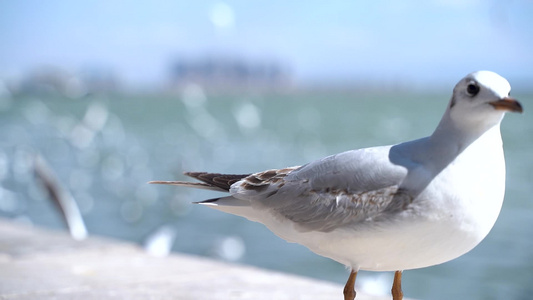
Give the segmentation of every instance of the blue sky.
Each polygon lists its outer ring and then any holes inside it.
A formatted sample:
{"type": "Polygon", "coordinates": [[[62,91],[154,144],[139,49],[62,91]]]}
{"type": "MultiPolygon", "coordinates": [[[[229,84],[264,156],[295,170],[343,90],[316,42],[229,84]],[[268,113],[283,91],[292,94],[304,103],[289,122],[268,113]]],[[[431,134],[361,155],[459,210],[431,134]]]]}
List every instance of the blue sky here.
{"type": "Polygon", "coordinates": [[[113,69],[129,85],[138,86],[158,84],[168,78],[169,64],[179,57],[198,57],[217,54],[280,61],[289,65],[297,83],[375,81],[401,81],[419,88],[426,86],[449,86],[471,71],[482,69],[492,70],[527,87],[533,76],[533,0],[502,1],[460,0],[400,1],[192,1],[62,1],[58,0],[38,1],[23,1],[7,0],[0,2],[0,78],[13,78],[27,73],[37,66],[54,65],[73,72],[92,66],[100,66],[113,69]]]}

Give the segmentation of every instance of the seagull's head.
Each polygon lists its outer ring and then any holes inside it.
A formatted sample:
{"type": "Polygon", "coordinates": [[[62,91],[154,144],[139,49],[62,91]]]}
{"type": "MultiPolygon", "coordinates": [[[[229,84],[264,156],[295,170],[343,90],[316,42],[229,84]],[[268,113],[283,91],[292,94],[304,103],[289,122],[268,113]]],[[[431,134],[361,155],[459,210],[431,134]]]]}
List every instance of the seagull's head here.
{"type": "Polygon", "coordinates": [[[458,82],[453,91],[453,95],[448,110],[449,116],[457,124],[467,124],[471,126],[491,127],[501,121],[505,112],[523,112],[521,104],[509,95],[511,88],[509,82],[501,76],[491,71],[478,71],[469,74],[458,82]]]}

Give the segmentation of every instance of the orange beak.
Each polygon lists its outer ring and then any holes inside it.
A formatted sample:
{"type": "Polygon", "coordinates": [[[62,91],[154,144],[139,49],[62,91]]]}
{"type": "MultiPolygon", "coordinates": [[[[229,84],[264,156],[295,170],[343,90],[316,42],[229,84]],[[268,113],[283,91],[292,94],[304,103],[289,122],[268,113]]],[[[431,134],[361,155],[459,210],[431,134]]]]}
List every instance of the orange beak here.
{"type": "Polygon", "coordinates": [[[494,108],[498,110],[502,110],[514,112],[518,112],[522,113],[523,111],[522,105],[516,99],[508,97],[505,97],[497,101],[489,102],[494,108]]]}

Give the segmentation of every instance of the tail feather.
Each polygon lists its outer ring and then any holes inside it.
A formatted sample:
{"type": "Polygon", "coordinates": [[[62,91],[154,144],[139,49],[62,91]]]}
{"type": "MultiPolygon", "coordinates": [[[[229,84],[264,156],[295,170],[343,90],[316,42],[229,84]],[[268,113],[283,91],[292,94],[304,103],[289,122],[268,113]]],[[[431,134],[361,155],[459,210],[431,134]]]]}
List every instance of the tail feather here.
{"type": "Polygon", "coordinates": [[[244,175],[222,174],[217,173],[197,172],[187,172],[183,174],[196,179],[202,181],[202,182],[171,181],[150,181],[149,184],[161,184],[182,186],[216,191],[229,192],[231,185],[245,177],[250,175],[244,175]]]}
{"type": "Polygon", "coordinates": [[[239,175],[231,174],[225,174],[202,172],[187,172],[183,174],[188,176],[199,180],[211,186],[216,187],[225,191],[229,191],[231,185],[240,180],[244,178],[249,176],[249,174],[243,174],[239,175]]]}
{"type": "Polygon", "coordinates": [[[206,183],[200,182],[196,182],[176,181],[150,181],[149,184],[155,184],[174,185],[188,187],[200,189],[213,190],[211,191],[227,192],[227,190],[222,189],[216,186],[213,186],[206,183]]]}
{"type": "MultiPolygon", "coordinates": [[[[227,196],[227,197],[216,198],[200,201],[198,202],[194,202],[194,204],[198,204],[210,206],[214,206],[233,207],[250,207],[250,201],[238,199],[231,196],[227,196]]],[[[226,209],[228,208],[224,208],[222,209],[226,209]]]]}
{"type": "MultiPolygon", "coordinates": [[[[149,184],[158,184],[173,185],[204,189],[222,192],[229,192],[231,185],[250,175],[240,175],[224,174],[201,172],[186,172],[185,175],[192,177],[203,182],[170,181],[150,181],[149,184]]],[[[227,197],[215,198],[193,203],[203,205],[228,213],[244,217],[254,221],[260,220],[260,216],[252,209],[250,201],[235,198],[232,196],[225,196],[227,197]]]]}
{"type": "Polygon", "coordinates": [[[231,196],[226,197],[210,199],[198,202],[195,202],[195,204],[204,205],[209,207],[215,209],[228,213],[244,217],[252,221],[258,221],[261,219],[261,215],[256,211],[252,208],[250,201],[235,198],[231,196]]]}

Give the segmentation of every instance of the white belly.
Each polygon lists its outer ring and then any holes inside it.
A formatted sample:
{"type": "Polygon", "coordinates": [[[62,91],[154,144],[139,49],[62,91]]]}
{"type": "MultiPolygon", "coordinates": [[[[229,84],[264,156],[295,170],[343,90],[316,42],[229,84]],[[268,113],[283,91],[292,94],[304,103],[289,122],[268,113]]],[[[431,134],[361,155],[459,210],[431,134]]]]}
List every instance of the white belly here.
{"type": "Polygon", "coordinates": [[[501,204],[500,200],[500,205],[494,204],[489,208],[485,207],[485,215],[482,219],[472,212],[473,208],[465,209],[448,214],[446,210],[433,214],[419,216],[412,212],[407,212],[403,215],[398,216],[389,222],[385,221],[377,223],[369,222],[365,224],[359,223],[352,226],[342,227],[330,232],[299,232],[291,225],[273,220],[262,222],[275,233],[286,240],[304,245],[317,254],[330,258],[354,269],[378,271],[390,271],[420,268],[443,263],[461,256],[479,244],[488,233],[496,220],[501,204]]]}

